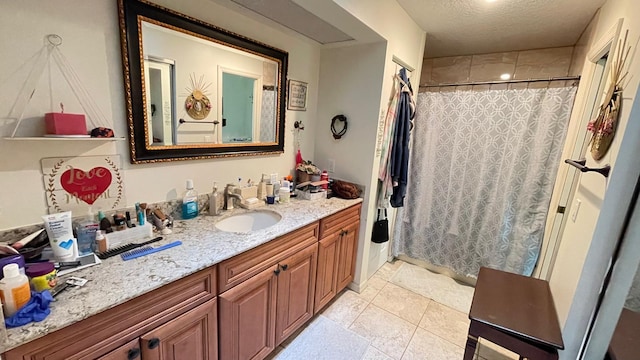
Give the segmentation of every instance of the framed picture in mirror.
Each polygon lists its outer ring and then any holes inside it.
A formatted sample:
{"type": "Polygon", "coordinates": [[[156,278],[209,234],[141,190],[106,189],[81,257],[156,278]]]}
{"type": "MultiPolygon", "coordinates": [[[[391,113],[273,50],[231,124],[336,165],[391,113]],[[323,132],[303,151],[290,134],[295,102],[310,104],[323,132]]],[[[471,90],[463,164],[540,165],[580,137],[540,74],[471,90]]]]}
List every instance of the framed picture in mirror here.
{"type": "Polygon", "coordinates": [[[293,80],[288,80],[288,98],[287,109],[290,110],[302,111],[306,111],[307,85],[307,83],[301,81],[293,80]]]}

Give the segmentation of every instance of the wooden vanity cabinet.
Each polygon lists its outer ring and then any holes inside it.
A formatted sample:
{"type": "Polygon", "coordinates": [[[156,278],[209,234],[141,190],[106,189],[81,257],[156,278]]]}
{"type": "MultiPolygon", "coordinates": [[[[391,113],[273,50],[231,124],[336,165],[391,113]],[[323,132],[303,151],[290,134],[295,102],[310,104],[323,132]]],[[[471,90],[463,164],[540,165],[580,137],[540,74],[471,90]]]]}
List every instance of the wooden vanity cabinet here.
{"type": "Polygon", "coordinates": [[[355,273],[355,267],[359,229],[359,222],[361,205],[359,204],[320,220],[320,233],[314,313],[318,313],[326,305],[353,280],[355,273]]]}
{"type": "Polygon", "coordinates": [[[142,360],[179,360],[183,359],[200,360],[210,360],[217,359],[218,351],[217,342],[218,338],[217,329],[217,299],[214,298],[199,306],[141,336],[140,341],[142,356],[142,360]]]}
{"type": "Polygon", "coordinates": [[[307,322],[353,280],[358,241],[359,221],[361,205],[358,204],[210,267],[105,311],[4,353],[4,360],[60,360],[75,359],[124,360],[183,360],[214,360],[219,358],[226,360],[264,359],[279,345],[307,322]]]}
{"type": "Polygon", "coordinates": [[[317,242],[318,224],[314,223],[261,246],[220,263],[220,272],[219,285],[231,288],[219,295],[220,358],[226,360],[263,359],[283,341],[312,317],[314,297],[317,260],[317,242]]]}
{"type": "Polygon", "coordinates": [[[316,276],[318,248],[315,243],[294,255],[278,263],[281,271],[278,275],[277,299],[276,340],[276,346],[280,345],[281,343],[310,319],[314,316],[314,297],[316,276]]]}
{"type": "Polygon", "coordinates": [[[262,359],[275,349],[275,341],[277,274],[276,276],[277,265],[272,265],[258,274],[220,295],[220,306],[219,310],[220,326],[220,359],[262,359]]]}
{"type": "Polygon", "coordinates": [[[97,360],[136,360],[141,359],[141,355],[140,342],[138,338],[136,338],[128,343],[121,346],[107,354],[98,358],[97,360]]]}
{"type": "Polygon", "coordinates": [[[175,350],[177,354],[201,354],[205,356],[198,355],[192,359],[217,359],[217,351],[216,266],[212,266],[105,311],[11,350],[3,355],[5,360],[38,360],[99,359],[106,360],[153,359],[152,354],[145,356],[145,348],[154,337],[158,339],[158,344],[163,352],[162,359],[173,359],[167,353],[175,350]],[[207,342],[206,347],[199,347],[203,340],[207,342]]]}

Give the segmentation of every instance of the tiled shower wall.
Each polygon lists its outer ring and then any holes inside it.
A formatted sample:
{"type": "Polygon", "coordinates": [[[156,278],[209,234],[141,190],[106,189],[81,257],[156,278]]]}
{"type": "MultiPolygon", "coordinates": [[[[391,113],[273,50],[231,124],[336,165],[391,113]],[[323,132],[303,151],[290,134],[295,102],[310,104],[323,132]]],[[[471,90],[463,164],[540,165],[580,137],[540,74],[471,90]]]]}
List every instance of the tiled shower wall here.
{"type": "MultiPolygon", "coordinates": [[[[500,75],[507,73],[512,75],[512,79],[519,80],[534,79],[580,75],[582,68],[582,59],[574,59],[574,46],[520,51],[425,59],[424,58],[420,85],[436,85],[446,83],[481,82],[486,81],[500,81],[500,75]]],[[[510,84],[508,88],[543,87],[549,86],[548,82],[521,84],[510,84]]],[[[488,85],[479,86],[475,85],[473,90],[488,89],[488,85]]],[[[564,86],[566,82],[552,82],[551,86],[564,86]]],[[[490,89],[506,88],[507,85],[492,85],[490,89]]],[[[466,90],[470,87],[451,87],[450,90],[466,90]]],[[[429,88],[433,90],[438,90],[438,88],[429,88]]],[[[584,54],[576,55],[584,57],[584,54]]]]}

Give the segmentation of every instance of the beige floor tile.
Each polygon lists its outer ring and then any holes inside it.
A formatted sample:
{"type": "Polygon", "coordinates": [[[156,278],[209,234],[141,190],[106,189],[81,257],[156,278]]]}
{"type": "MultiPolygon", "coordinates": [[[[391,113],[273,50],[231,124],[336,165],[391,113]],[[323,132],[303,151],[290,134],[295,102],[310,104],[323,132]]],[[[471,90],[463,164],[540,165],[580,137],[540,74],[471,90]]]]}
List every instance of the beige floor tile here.
{"type": "Polygon", "coordinates": [[[384,353],[374,347],[370,345],[367,349],[367,350],[361,360],[392,360],[392,358],[388,356],[384,353]]]}
{"type": "Polygon", "coordinates": [[[375,276],[376,275],[386,281],[389,281],[390,279],[397,271],[404,262],[400,261],[401,260],[397,260],[392,263],[391,262],[387,262],[373,275],[375,276]]]}
{"type": "Polygon", "coordinates": [[[362,298],[356,293],[350,290],[348,290],[339,295],[339,297],[328,307],[322,311],[322,315],[340,324],[346,328],[348,328],[358,316],[362,313],[369,303],[368,301],[362,298]]]}
{"type": "Polygon", "coordinates": [[[423,268],[407,263],[403,263],[392,278],[390,282],[412,291],[433,300],[462,312],[468,313],[473,298],[474,288],[470,286],[464,286],[447,276],[435,273],[423,268]]]}
{"type": "Polygon", "coordinates": [[[371,341],[371,345],[394,359],[400,359],[414,332],[417,326],[410,323],[388,312],[370,304],[349,328],[351,330],[371,341]]]}
{"type": "Polygon", "coordinates": [[[452,343],[445,340],[434,334],[421,328],[418,327],[408,346],[401,360],[458,360],[462,359],[464,352],[463,348],[459,347],[452,343]]]}
{"type": "Polygon", "coordinates": [[[486,360],[515,360],[520,359],[518,355],[489,341],[481,338],[479,342],[477,352],[479,356],[486,360]]]}
{"type": "Polygon", "coordinates": [[[279,353],[275,359],[280,360],[296,360],[305,359],[328,360],[346,360],[361,359],[369,345],[369,341],[363,337],[322,316],[319,316],[314,320],[315,326],[307,328],[279,353]]]}
{"type": "Polygon", "coordinates": [[[373,275],[367,282],[367,287],[361,292],[357,295],[370,302],[388,282],[379,275],[373,275]]]}
{"type": "Polygon", "coordinates": [[[391,283],[387,283],[373,300],[371,303],[415,325],[419,324],[422,317],[428,305],[431,300],[413,292],[391,283]]]}
{"type": "Polygon", "coordinates": [[[466,346],[467,335],[470,321],[469,320],[467,314],[458,311],[433,301],[429,303],[424,315],[419,324],[420,327],[429,331],[462,347],[466,346]]]}

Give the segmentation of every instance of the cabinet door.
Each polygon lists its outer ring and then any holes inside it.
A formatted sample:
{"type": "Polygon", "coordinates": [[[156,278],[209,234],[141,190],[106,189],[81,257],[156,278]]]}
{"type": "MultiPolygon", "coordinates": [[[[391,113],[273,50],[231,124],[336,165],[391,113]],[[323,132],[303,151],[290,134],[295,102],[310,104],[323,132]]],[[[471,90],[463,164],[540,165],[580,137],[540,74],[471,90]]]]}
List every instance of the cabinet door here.
{"type": "Polygon", "coordinates": [[[141,352],[140,347],[139,340],[138,338],[114,350],[106,355],[100,357],[96,360],[137,360],[141,359],[141,352]]]}
{"type": "Polygon", "coordinates": [[[355,266],[357,250],[359,227],[359,222],[356,222],[344,228],[340,241],[339,259],[337,269],[337,292],[339,292],[343,289],[350,283],[353,281],[355,273],[355,266]]]}
{"type": "Polygon", "coordinates": [[[339,252],[340,251],[339,242],[341,236],[338,232],[327,236],[318,242],[318,257],[317,276],[315,294],[315,298],[314,313],[316,313],[326,305],[330,300],[334,298],[337,293],[337,268],[339,252]]]}
{"type": "Polygon", "coordinates": [[[317,257],[318,249],[316,243],[279,263],[280,271],[278,277],[278,284],[276,334],[276,347],[296,330],[314,315],[314,295],[316,275],[317,257]]]}
{"type": "Polygon", "coordinates": [[[141,337],[142,359],[147,360],[157,359],[168,360],[180,360],[184,359],[197,360],[208,360],[217,359],[217,299],[215,298],[199,306],[149,332],[141,337]]]}
{"type": "Polygon", "coordinates": [[[272,266],[220,295],[220,358],[226,360],[262,359],[268,355],[275,347],[276,301],[277,281],[276,266],[272,266]]]}

